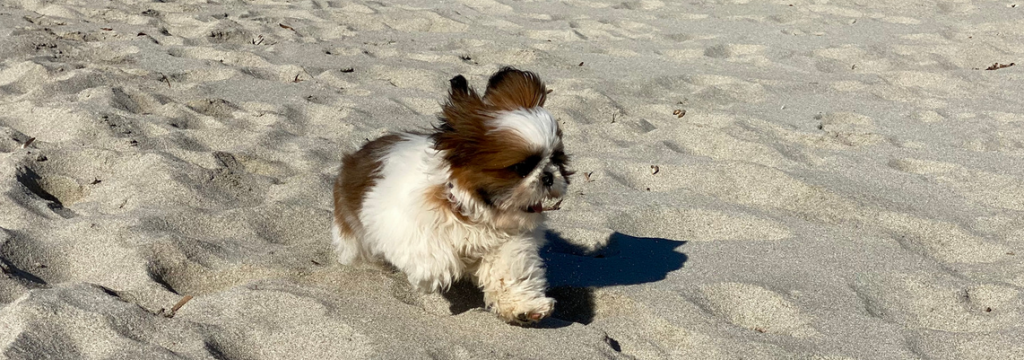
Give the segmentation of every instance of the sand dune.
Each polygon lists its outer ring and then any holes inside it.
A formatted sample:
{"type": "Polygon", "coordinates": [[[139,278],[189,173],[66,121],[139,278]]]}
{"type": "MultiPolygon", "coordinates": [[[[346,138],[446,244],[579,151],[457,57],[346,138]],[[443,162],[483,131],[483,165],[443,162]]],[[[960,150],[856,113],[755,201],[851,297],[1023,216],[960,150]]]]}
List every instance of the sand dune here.
{"type": "Polygon", "coordinates": [[[432,359],[917,358],[1024,359],[1024,111],[1024,64],[1020,19],[1024,5],[1010,2],[904,1],[854,4],[813,1],[560,1],[256,1],[14,0],[0,5],[0,358],[432,359]],[[546,258],[553,296],[559,300],[554,316],[533,328],[509,326],[481,308],[481,293],[462,283],[443,296],[414,294],[402,275],[374,267],[339,266],[329,246],[330,185],[343,153],[389,131],[426,128],[435,120],[450,77],[462,73],[477,87],[504,64],[538,72],[553,90],[546,105],[562,125],[577,174],[560,211],[551,211],[546,258]],[[168,310],[186,295],[194,297],[169,318],[168,310]]]}

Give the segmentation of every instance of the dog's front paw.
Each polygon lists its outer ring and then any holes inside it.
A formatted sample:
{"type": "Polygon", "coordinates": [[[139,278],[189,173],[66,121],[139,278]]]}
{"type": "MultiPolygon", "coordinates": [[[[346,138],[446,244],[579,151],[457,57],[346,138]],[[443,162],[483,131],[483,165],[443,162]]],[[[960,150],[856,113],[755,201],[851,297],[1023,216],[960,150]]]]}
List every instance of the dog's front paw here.
{"type": "Polygon", "coordinates": [[[551,315],[554,309],[555,300],[547,297],[540,296],[534,298],[515,301],[500,301],[492,305],[492,310],[502,319],[511,324],[524,325],[535,323],[551,315]]]}

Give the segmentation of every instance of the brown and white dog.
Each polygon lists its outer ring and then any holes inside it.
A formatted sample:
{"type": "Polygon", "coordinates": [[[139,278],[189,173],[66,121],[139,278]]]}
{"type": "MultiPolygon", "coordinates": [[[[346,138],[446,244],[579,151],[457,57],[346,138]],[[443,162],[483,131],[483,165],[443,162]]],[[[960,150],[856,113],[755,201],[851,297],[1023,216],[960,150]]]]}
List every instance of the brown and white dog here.
{"type": "Polygon", "coordinates": [[[536,74],[505,67],[493,75],[483,96],[479,96],[461,75],[450,80],[451,88],[440,123],[432,133],[403,132],[384,136],[368,143],[356,152],[344,156],[341,171],[334,184],[334,215],[332,237],[341,263],[350,264],[357,261],[383,259],[404,272],[413,286],[422,291],[430,292],[446,289],[457,280],[467,275],[484,291],[486,305],[505,321],[512,323],[531,323],[550,316],[555,302],[544,294],[547,286],[544,266],[538,252],[543,243],[543,200],[563,197],[568,186],[568,158],[563,149],[562,134],[556,121],[543,107],[547,93],[545,86],[536,74]]]}

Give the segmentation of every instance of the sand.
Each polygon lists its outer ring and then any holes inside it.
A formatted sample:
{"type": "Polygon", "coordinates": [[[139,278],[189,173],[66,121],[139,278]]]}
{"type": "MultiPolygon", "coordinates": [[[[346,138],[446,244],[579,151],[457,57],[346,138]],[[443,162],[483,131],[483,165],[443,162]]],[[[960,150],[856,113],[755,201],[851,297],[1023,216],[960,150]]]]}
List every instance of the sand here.
{"type": "Polygon", "coordinates": [[[253,1],[11,0],[0,8],[0,358],[21,359],[508,359],[731,359],[735,358],[994,359],[1024,358],[1024,29],[1024,3],[1009,1],[769,1],[435,1],[259,0],[253,1]],[[529,329],[507,325],[483,309],[480,293],[463,283],[444,296],[414,294],[401,274],[375,267],[337,265],[329,245],[330,186],[343,154],[388,131],[426,128],[435,121],[449,78],[462,73],[478,88],[503,64],[538,72],[552,90],[546,107],[559,119],[577,174],[561,210],[549,212],[550,244],[544,251],[557,308],[555,316],[529,329]],[[194,296],[171,316],[170,309],[186,295],[194,296]]]}

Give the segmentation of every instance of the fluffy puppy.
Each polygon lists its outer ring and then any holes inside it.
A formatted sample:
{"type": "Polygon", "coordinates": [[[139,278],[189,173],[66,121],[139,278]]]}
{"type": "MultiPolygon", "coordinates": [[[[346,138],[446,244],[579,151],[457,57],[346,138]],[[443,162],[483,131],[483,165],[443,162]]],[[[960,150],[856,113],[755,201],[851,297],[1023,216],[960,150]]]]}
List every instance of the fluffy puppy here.
{"type": "Polygon", "coordinates": [[[451,78],[448,100],[443,104],[443,115],[432,133],[403,132],[384,136],[368,143],[356,152],[344,156],[341,170],[334,184],[333,242],[341,263],[383,259],[404,272],[413,286],[421,291],[430,292],[446,289],[455,281],[468,275],[482,290],[488,307],[505,321],[519,324],[536,322],[550,315],[555,301],[545,295],[546,286],[545,269],[538,252],[543,243],[544,200],[563,197],[569,182],[568,158],[563,149],[562,134],[556,121],[543,106],[548,92],[537,74],[505,67],[490,77],[484,96],[479,96],[461,75],[451,78]]]}

